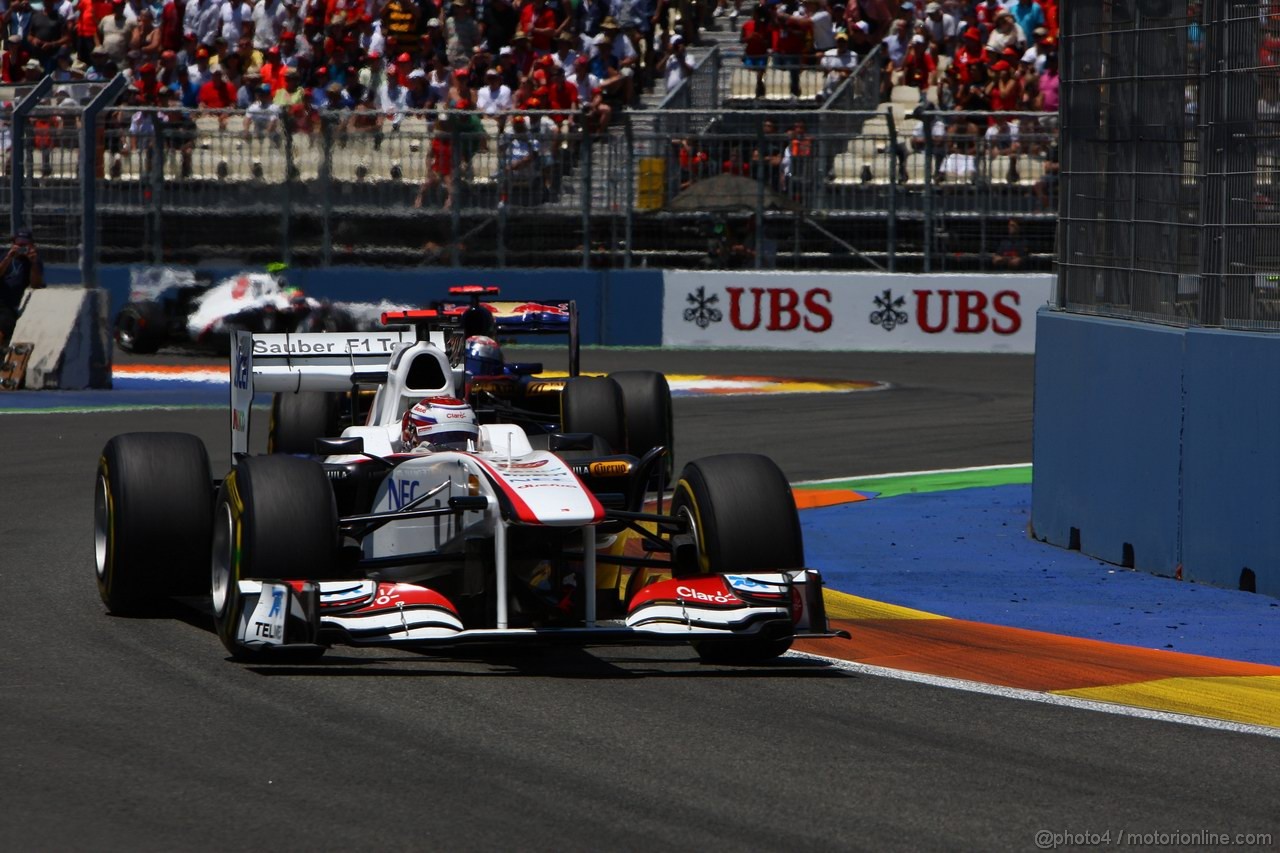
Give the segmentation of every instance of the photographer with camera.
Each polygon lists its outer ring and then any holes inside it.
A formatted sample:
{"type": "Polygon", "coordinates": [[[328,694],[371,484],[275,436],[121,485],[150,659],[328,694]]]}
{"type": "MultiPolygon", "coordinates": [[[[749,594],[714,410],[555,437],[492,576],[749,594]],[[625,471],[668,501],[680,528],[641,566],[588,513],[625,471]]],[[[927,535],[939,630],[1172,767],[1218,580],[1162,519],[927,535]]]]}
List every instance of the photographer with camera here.
{"type": "Polygon", "coordinates": [[[12,239],[12,244],[7,253],[0,261],[0,348],[8,345],[19,315],[23,296],[28,288],[39,289],[44,287],[43,263],[39,257],[31,230],[23,228],[16,231],[12,239]]]}

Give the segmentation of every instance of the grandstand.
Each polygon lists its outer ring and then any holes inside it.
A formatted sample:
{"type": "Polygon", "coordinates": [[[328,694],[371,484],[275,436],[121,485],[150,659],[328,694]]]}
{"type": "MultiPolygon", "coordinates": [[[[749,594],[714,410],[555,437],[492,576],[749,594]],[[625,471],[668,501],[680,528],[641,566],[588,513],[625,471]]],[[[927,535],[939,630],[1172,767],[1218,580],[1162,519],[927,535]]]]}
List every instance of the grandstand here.
{"type": "MultiPolygon", "coordinates": [[[[771,5],[774,21],[716,18],[692,5],[695,25],[666,13],[650,54],[634,20],[567,18],[556,25],[557,51],[524,53],[517,29],[470,53],[457,44],[455,17],[445,17],[445,38],[422,14],[422,45],[397,56],[382,42],[390,17],[361,15],[314,32],[308,4],[274,3],[298,19],[263,51],[244,32],[236,50],[199,30],[114,61],[70,46],[47,67],[23,57],[21,40],[9,39],[11,98],[28,109],[8,121],[23,159],[4,163],[9,179],[0,199],[45,234],[55,259],[74,261],[90,222],[101,261],[191,261],[227,255],[308,264],[361,263],[494,265],[920,269],[1001,269],[1000,252],[1021,252],[1023,268],[1048,268],[1053,253],[1056,147],[1044,105],[1027,96],[1001,102],[994,80],[984,103],[973,81],[955,73],[956,37],[930,36],[931,8],[894,3],[894,19],[868,23],[848,8],[817,3],[771,5]],[[119,73],[124,87],[97,111],[89,141],[94,185],[86,195],[80,182],[83,110],[106,80],[119,73]],[[817,34],[792,55],[776,32],[816,27],[824,15],[835,20],[836,49],[816,51],[817,34]],[[920,48],[896,59],[894,41],[900,31],[915,31],[927,48],[931,70],[922,75],[910,67],[920,48]],[[509,108],[482,110],[476,104],[492,70],[510,92],[509,108]],[[347,59],[327,63],[277,55],[298,38],[311,39],[313,55],[336,50],[347,59]],[[725,173],[741,179],[735,193],[698,200],[697,183],[725,173]],[[556,67],[585,82],[575,100],[551,91],[556,67]],[[686,49],[684,69],[674,68],[663,45],[678,35],[699,43],[686,49]],[[1013,117],[1015,132],[991,134],[993,105],[1013,117]],[[752,54],[756,24],[776,33],[764,55],[752,54]],[[1021,223],[1022,244],[1009,248],[1009,220],[1021,223]],[[44,80],[42,96],[26,104],[32,76],[44,80]],[[529,130],[515,139],[517,114],[529,130]],[[852,35],[862,55],[844,50],[852,35]],[[625,54],[612,65],[604,51],[625,54]]],[[[1036,31],[1017,58],[982,48],[983,66],[1017,63],[1027,82],[1041,77],[1036,58],[1051,38],[1036,31]]],[[[978,7],[951,4],[942,19],[999,35],[978,7]]]]}

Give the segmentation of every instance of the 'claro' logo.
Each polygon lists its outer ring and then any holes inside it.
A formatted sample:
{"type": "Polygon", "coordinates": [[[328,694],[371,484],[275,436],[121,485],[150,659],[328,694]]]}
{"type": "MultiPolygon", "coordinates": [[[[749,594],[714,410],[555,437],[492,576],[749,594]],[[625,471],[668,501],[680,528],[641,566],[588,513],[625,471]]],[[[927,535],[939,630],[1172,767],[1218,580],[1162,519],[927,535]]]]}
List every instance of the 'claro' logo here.
{"type": "Polygon", "coordinates": [[[708,602],[721,604],[740,603],[740,599],[733,595],[722,591],[714,594],[703,592],[687,586],[679,586],[676,590],[677,595],[681,598],[704,602],[708,602]]]}

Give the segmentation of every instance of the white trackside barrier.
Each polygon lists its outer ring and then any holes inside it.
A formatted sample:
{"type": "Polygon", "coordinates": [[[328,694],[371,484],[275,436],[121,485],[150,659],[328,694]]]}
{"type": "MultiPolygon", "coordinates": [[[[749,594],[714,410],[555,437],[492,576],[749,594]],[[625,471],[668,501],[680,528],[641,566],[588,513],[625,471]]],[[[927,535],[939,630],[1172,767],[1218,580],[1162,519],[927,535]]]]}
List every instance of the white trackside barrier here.
{"type": "Polygon", "coordinates": [[[26,374],[25,387],[33,390],[103,388],[111,388],[111,342],[108,292],[102,289],[88,290],[78,286],[61,286],[29,291],[25,307],[14,331],[13,341],[33,344],[33,348],[26,374]]]}

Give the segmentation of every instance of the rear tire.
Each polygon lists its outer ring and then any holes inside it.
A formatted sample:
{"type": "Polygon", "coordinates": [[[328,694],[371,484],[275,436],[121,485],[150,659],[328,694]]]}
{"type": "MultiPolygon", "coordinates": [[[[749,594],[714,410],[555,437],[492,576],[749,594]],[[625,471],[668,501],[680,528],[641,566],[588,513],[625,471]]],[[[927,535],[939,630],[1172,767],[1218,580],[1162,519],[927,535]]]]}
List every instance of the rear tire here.
{"type": "MultiPolygon", "coordinates": [[[[697,544],[700,572],[708,573],[775,571],[804,567],[803,540],[797,511],[788,481],[771,459],[755,454],[727,454],[700,459],[686,465],[676,486],[672,504],[672,516],[686,515],[690,520],[697,544]]],[[[794,638],[789,634],[780,637],[769,635],[740,640],[705,640],[692,643],[699,657],[707,663],[750,664],[775,658],[788,650],[794,638]]]]}
{"type": "Polygon", "coordinates": [[[315,454],[315,439],[336,436],[341,432],[341,395],[333,392],[312,391],[302,392],[277,393],[273,396],[268,437],[268,452],[287,454],[315,454]]]}
{"type": "Polygon", "coordinates": [[[671,391],[665,375],[654,371],[622,371],[610,375],[622,392],[626,437],[626,452],[637,457],[642,457],[654,447],[662,446],[668,449],[663,461],[664,481],[670,483],[673,471],[674,439],[671,391]]]}
{"type": "Polygon", "coordinates": [[[165,343],[166,331],[163,308],[157,302],[133,302],[125,306],[117,316],[115,326],[115,341],[123,351],[136,354],[154,354],[165,343]]]}
{"type": "Polygon", "coordinates": [[[105,446],[99,461],[95,490],[95,558],[97,582],[101,598],[111,613],[126,616],[150,615],[162,611],[170,596],[203,594],[207,589],[207,567],[212,531],[212,485],[207,451],[199,438],[183,433],[134,433],[115,436],[105,446]]]}
{"type": "Polygon", "coordinates": [[[562,430],[567,433],[588,433],[600,436],[615,453],[624,451],[626,447],[626,426],[622,393],[618,384],[609,377],[572,377],[566,382],[561,395],[561,418],[562,430]]]}
{"type": "MultiPolygon", "coordinates": [[[[323,580],[335,578],[340,571],[338,557],[338,517],[333,490],[322,467],[314,461],[286,456],[247,457],[226,477],[215,501],[211,569],[212,601],[219,638],[235,659],[257,659],[261,653],[238,642],[236,635],[241,615],[237,586],[240,580],[285,579],[323,580]]],[[[313,657],[323,652],[307,649],[313,657]]]]}

